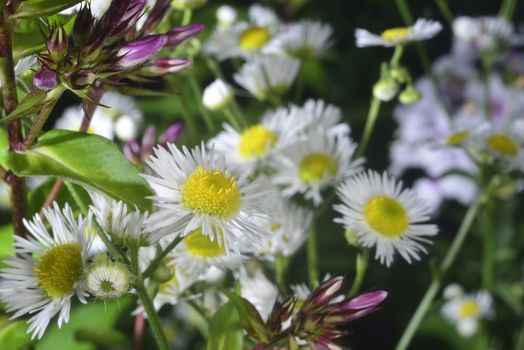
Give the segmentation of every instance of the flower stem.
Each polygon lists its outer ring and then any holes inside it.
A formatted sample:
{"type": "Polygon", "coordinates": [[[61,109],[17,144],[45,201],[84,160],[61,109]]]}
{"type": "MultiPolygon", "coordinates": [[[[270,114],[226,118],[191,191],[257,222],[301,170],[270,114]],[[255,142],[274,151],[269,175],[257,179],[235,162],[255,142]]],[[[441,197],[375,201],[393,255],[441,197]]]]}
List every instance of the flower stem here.
{"type": "Polygon", "coordinates": [[[362,156],[365,152],[371,137],[371,135],[375,125],[380,109],[381,101],[374,97],[373,96],[371,104],[366,121],[366,123],[361,141],[355,157],[357,158],[362,156]]]}
{"type": "Polygon", "coordinates": [[[366,274],[369,261],[369,249],[363,248],[362,252],[357,253],[356,260],[356,273],[354,281],[352,286],[348,294],[348,297],[353,297],[357,295],[360,291],[366,274]]]}
{"type": "Polygon", "coordinates": [[[504,0],[501,6],[499,13],[499,17],[502,17],[509,21],[511,21],[512,18],[514,13],[517,1],[515,0],[504,0]]]}
{"type": "Polygon", "coordinates": [[[453,20],[453,16],[454,17],[447,3],[447,0],[436,0],[437,6],[439,9],[444,18],[448,21],[449,24],[452,24],[453,20]]]}
{"type": "Polygon", "coordinates": [[[493,271],[494,235],[491,219],[492,218],[490,209],[488,204],[484,209],[484,213],[481,218],[482,222],[483,246],[482,274],[483,288],[491,292],[493,289],[493,271]]]}
{"type": "Polygon", "coordinates": [[[160,350],[169,350],[169,346],[165,335],[162,329],[161,323],[157,313],[149,296],[145,287],[144,282],[144,278],[140,272],[138,260],[138,247],[130,247],[131,263],[133,268],[136,273],[136,288],[138,296],[142,303],[155,338],[160,350]]]}
{"type": "MultiPolygon", "coordinates": [[[[6,5],[2,7],[0,14],[0,31],[2,34],[0,45],[0,80],[2,87],[2,94],[4,111],[6,116],[10,114],[15,109],[18,104],[15,75],[14,71],[13,48],[12,35],[13,37],[12,22],[7,17],[6,5]]],[[[27,204],[25,180],[10,172],[6,176],[7,183],[11,186],[12,219],[14,232],[19,236],[25,236],[26,230],[23,221],[26,212],[27,204]]],[[[7,127],[9,142],[9,152],[14,152],[19,148],[22,137],[22,127],[19,119],[15,119],[7,122],[7,127]]]]}
{"type": "Polygon", "coordinates": [[[158,266],[162,261],[176,246],[182,239],[182,237],[177,237],[159,254],[152,261],[146,270],[142,274],[144,279],[148,278],[156,270],[158,266]]]}
{"type": "Polygon", "coordinates": [[[316,229],[314,224],[311,225],[307,244],[307,250],[308,272],[310,285],[312,288],[316,288],[319,282],[318,263],[317,238],[316,240],[316,229]]]}
{"type": "Polygon", "coordinates": [[[215,128],[212,117],[207,109],[203,106],[202,99],[203,94],[201,90],[198,82],[195,76],[192,72],[188,72],[188,76],[189,84],[192,90],[194,97],[202,115],[207,128],[210,133],[213,134],[215,133],[215,128]]]}
{"type": "Polygon", "coordinates": [[[228,106],[222,110],[224,114],[229,122],[237,131],[241,131],[242,129],[241,123],[236,116],[236,115],[230,107],[228,106]]]}
{"type": "Polygon", "coordinates": [[[490,184],[483,193],[481,193],[474,203],[469,208],[459,228],[458,232],[437,273],[433,277],[432,281],[418,306],[395,349],[398,350],[406,350],[433,301],[441,285],[443,276],[445,275],[453,263],[464,242],[478,212],[488,199],[491,188],[490,184]]]}
{"type": "Polygon", "coordinates": [[[279,255],[276,256],[274,264],[276,278],[277,284],[280,290],[284,291],[286,287],[286,278],[287,270],[289,265],[289,261],[288,257],[279,254],[279,255]]]}

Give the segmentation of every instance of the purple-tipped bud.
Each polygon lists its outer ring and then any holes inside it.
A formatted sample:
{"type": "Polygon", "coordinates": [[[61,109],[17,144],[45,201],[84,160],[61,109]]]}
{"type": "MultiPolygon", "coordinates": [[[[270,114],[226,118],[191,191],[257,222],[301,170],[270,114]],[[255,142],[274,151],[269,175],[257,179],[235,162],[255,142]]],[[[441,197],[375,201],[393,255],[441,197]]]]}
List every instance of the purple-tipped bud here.
{"type": "Polygon", "coordinates": [[[189,25],[176,27],[167,33],[168,39],[166,46],[175,46],[181,43],[186,40],[195,36],[201,32],[205,27],[205,25],[196,23],[197,24],[191,24],[189,25]]]}
{"type": "Polygon", "coordinates": [[[168,143],[172,143],[178,140],[183,131],[184,127],[183,123],[181,122],[176,122],[170,126],[160,137],[159,142],[162,146],[168,143]]]}
{"type": "Polygon", "coordinates": [[[91,13],[89,6],[82,6],[76,17],[72,33],[72,37],[74,42],[76,46],[81,47],[88,41],[90,37],[93,30],[94,19],[91,13]]]}
{"type": "Polygon", "coordinates": [[[343,307],[344,310],[359,310],[368,308],[372,308],[376,306],[382,302],[389,294],[385,291],[375,291],[360,295],[348,301],[343,307]]]}
{"type": "Polygon", "coordinates": [[[149,12],[148,16],[141,28],[141,33],[149,33],[153,31],[162,20],[165,16],[171,4],[171,0],[157,0],[152,8],[149,12]]]}
{"type": "Polygon", "coordinates": [[[72,88],[77,90],[84,89],[92,85],[96,79],[97,78],[95,73],[90,70],[86,69],[81,69],[77,71],[73,73],[72,73],[69,79],[70,83],[70,85],[72,88]]]}
{"type": "Polygon", "coordinates": [[[185,69],[193,63],[189,60],[180,58],[159,58],[154,61],[152,65],[143,68],[144,73],[159,76],[176,73],[185,69]]]}
{"type": "Polygon", "coordinates": [[[136,165],[140,164],[141,159],[140,156],[141,151],[141,147],[137,140],[136,139],[132,139],[123,146],[123,152],[126,158],[130,161],[136,165]]]}
{"type": "Polygon", "coordinates": [[[68,47],[68,43],[67,34],[62,26],[58,26],[51,29],[49,38],[47,42],[48,51],[51,56],[55,62],[59,62],[66,56],[68,47]]]}
{"type": "Polygon", "coordinates": [[[44,90],[51,90],[55,88],[58,84],[57,79],[57,74],[53,71],[43,68],[43,69],[36,73],[33,78],[33,84],[37,89],[44,90]]]}
{"type": "Polygon", "coordinates": [[[167,35],[151,35],[134,40],[122,46],[118,53],[121,57],[117,63],[122,67],[132,67],[143,63],[162,49],[167,41],[167,35]]]}
{"type": "Polygon", "coordinates": [[[320,305],[324,304],[330,300],[333,296],[341,287],[344,280],[343,276],[339,276],[330,279],[326,281],[315,290],[312,295],[308,298],[312,303],[316,305],[320,305]]]}
{"type": "Polygon", "coordinates": [[[153,152],[153,148],[156,143],[156,129],[153,127],[148,127],[144,133],[143,137],[142,138],[140,155],[143,160],[147,159],[153,152]]]}

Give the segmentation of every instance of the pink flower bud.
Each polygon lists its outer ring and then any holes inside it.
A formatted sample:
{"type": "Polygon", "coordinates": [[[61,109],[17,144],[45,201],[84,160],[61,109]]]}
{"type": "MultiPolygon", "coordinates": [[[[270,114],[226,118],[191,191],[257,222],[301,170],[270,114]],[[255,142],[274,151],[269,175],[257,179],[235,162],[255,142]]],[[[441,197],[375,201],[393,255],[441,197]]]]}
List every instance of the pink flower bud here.
{"type": "Polygon", "coordinates": [[[191,24],[189,25],[176,27],[167,33],[168,37],[166,46],[175,46],[190,38],[194,37],[198,34],[205,28],[205,24],[199,24],[191,24]]]}
{"type": "Polygon", "coordinates": [[[126,67],[126,68],[135,66],[145,62],[151,57],[157,53],[163,48],[167,41],[167,35],[152,35],[134,40],[122,46],[118,52],[118,56],[120,56],[118,63],[121,67],[126,67]]]}
{"type": "Polygon", "coordinates": [[[43,68],[43,69],[36,73],[33,78],[33,85],[37,88],[41,90],[51,90],[55,88],[58,84],[57,79],[57,74],[53,71],[43,68]]]}
{"type": "Polygon", "coordinates": [[[189,67],[193,63],[189,60],[180,58],[159,58],[154,61],[152,65],[144,67],[143,71],[146,73],[159,76],[176,73],[189,67]]]}

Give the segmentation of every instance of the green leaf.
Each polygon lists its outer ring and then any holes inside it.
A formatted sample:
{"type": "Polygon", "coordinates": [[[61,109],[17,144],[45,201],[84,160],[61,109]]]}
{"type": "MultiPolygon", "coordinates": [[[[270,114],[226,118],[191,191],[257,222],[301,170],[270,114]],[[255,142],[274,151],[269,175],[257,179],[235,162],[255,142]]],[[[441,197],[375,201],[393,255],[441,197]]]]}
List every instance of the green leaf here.
{"type": "Polygon", "coordinates": [[[17,350],[23,348],[31,343],[31,335],[26,333],[27,327],[26,321],[18,321],[12,322],[6,321],[8,322],[1,322],[0,327],[0,349],[5,350],[17,350]]]}
{"type": "Polygon", "coordinates": [[[13,17],[20,18],[32,18],[45,17],[51,15],[56,14],[85,0],[27,0],[22,2],[13,17]]]}
{"type": "Polygon", "coordinates": [[[207,346],[207,350],[242,350],[243,346],[243,335],[240,323],[240,319],[238,313],[235,308],[234,304],[230,301],[217,310],[217,311],[211,319],[209,323],[209,333],[207,346]]]}
{"type": "Polygon", "coordinates": [[[148,184],[139,174],[137,170],[123,155],[114,143],[104,137],[78,132],[62,130],[52,130],[42,135],[34,146],[21,153],[0,153],[0,163],[3,167],[12,171],[19,176],[36,176],[41,175],[61,177],[75,183],[101,191],[113,198],[134,205],[143,210],[151,210],[151,201],[145,197],[155,195],[148,184]]]}
{"type": "MultiPolygon", "coordinates": [[[[6,225],[0,228],[0,269],[6,266],[4,262],[3,262],[6,256],[12,254],[13,249],[14,237],[14,233],[12,225],[6,225]]],[[[0,349],[4,349],[1,346],[0,349]]]]}
{"type": "Polygon", "coordinates": [[[47,94],[45,91],[36,89],[31,91],[25,95],[17,106],[9,115],[5,117],[0,120],[1,123],[5,123],[11,120],[27,116],[34,113],[38,111],[39,108],[46,98],[47,94]]]}
{"type": "Polygon", "coordinates": [[[269,340],[270,336],[269,332],[256,308],[247,300],[236,294],[227,290],[223,291],[233,304],[235,307],[240,317],[241,325],[251,337],[255,338],[258,342],[267,343],[269,340]]]}
{"type": "Polygon", "coordinates": [[[121,313],[125,312],[129,312],[128,308],[132,303],[132,298],[126,298],[118,301],[106,302],[101,301],[84,305],[74,305],[71,313],[70,322],[63,325],[60,330],[54,320],[52,324],[46,332],[44,336],[36,345],[36,350],[95,350],[96,346],[89,343],[78,341],[77,338],[78,334],[84,332],[88,328],[92,334],[97,329],[101,332],[112,328],[121,313]]]}

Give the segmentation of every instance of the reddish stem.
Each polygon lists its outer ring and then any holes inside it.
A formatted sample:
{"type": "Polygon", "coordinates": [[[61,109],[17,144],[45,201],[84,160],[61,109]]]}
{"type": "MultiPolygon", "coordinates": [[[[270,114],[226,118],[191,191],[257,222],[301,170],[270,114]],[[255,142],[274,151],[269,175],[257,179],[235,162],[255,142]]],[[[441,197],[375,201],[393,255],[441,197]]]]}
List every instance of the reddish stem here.
{"type": "Polygon", "coordinates": [[[140,312],[142,313],[137,314],[135,319],[134,336],[134,350],[141,350],[142,343],[145,326],[145,320],[144,313],[140,312]]]}

